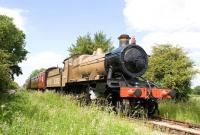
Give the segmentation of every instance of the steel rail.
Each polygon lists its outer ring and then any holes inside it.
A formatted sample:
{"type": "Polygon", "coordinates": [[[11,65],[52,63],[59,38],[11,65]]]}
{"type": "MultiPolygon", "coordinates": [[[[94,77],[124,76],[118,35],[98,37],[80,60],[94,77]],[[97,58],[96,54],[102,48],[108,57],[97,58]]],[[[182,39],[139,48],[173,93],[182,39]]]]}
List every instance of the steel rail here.
{"type": "Polygon", "coordinates": [[[145,122],[147,124],[151,124],[152,126],[152,128],[161,129],[161,131],[171,134],[175,134],[192,135],[200,135],[200,125],[187,122],[180,121],[174,120],[169,119],[161,117],[154,117],[150,119],[145,122]]]}

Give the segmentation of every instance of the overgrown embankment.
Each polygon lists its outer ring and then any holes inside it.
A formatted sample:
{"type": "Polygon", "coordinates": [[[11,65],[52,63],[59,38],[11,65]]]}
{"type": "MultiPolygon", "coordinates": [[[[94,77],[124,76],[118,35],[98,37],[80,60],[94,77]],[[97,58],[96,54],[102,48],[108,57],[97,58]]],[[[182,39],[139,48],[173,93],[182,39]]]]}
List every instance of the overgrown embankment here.
{"type": "Polygon", "coordinates": [[[90,106],[80,107],[77,104],[77,102],[73,101],[70,97],[50,92],[40,93],[42,92],[33,92],[21,91],[14,94],[5,94],[0,93],[0,134],[9,134],[13,135],[20,134],[41,134],[68,135],[77,135],[81,134],[94,135],[113,135],[120,134],[124,135],[139,134],[158,134],[158,132],[153,131],[142,123],[126,121],[121,118],[117,116],[100,110],[95,107],[90,106]]]}
{"type": "Polygon", "coordinates": [[[159,103],[159,107],[161,114],[163,117],[172,119],[176,120],[189,122],[194,123],[200,124],[200,96],[196,95],[191,95],[189,99],[189,101],[185,102],[180,102],[176,103],[175,101],[162,101],[159,103]]]}

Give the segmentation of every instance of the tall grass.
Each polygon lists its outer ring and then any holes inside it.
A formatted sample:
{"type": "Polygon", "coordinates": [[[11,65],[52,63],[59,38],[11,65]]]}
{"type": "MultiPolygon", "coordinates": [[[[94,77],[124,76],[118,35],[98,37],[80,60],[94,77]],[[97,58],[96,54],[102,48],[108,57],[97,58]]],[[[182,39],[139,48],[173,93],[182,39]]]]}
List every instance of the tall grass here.
{"type": "Polygon", "coordinates": [[[89,106],[81,107],[77,106],[77,102],[73,101],[69,96],[60,95],[55,93],[49,92],[44,93],[38,92],[30,92],[22,91],[12,95],[6,94],[0,94],[0,134],[23,135],[23,134],[34,135],[42,135],[46,134],[57,135],[77,135],[81,134],[92,135],[121,135],[144,134],[158,134],[158,132],[153,131],[141,123],[124,120],[117,116],[106,112],[101,111],[96,107],[89,106]]]}
{"type": "Polygon", "coordinates": [[[161,115],[161,116],[165,116],[164,117],[176,120],[184,121],[193,123],[200,124],[200,96],[196,96],[192,95],[189,100],[188,102],[181,102],[177,103],[174,101],[162,101],[159,103],[159,107],[161,115]]]}

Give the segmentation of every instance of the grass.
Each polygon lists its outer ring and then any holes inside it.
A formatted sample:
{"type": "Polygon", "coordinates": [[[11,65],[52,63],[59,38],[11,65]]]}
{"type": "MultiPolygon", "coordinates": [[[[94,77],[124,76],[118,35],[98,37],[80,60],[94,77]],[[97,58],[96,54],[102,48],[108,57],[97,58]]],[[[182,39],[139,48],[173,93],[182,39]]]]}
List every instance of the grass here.
{"type": "Polygon", "coordinates": [[[195,95],[191,95],[191,96],[188,102],[184,102],[176,103],[173,101],[162,101],[159,103],[159,107],[161,115],[167,118],[168,118],[176,120],[189,122],[193,123],[200,124],[200,96],[195,95]]]}
{"type": "Polygon", "coordinates": [[[72,100],[69,96],[66,96],[50,92],[40,93],[42,92],[33,92],[21,91],[14,94],[0,94],[0,134],[21,135],[29,134],[30,135],[68,135],[124,135],[157,134],[161,134],[160,132],[154,131],[142,123],[135,122],[131,122],[113,114],[101,111],[96,107],[91,106],[79,107],[76,102],[72,100]]]}

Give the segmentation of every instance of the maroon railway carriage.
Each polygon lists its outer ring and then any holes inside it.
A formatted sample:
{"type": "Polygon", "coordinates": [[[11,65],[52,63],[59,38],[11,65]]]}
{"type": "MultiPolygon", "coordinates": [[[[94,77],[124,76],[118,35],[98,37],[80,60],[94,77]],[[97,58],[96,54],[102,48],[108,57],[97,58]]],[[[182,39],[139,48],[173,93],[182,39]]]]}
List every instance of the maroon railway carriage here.
{"type": "Polygon", "coordinates": [[[39,73],[39,75],[33,77],[28,79],[26,83],[27,85],[27,89],[32,89],[45,90],[47,87],[47,81],[48,73],[52,70],[57,69],[57,67],[53,67],[49,68],[44,71],[39,73]]]}

